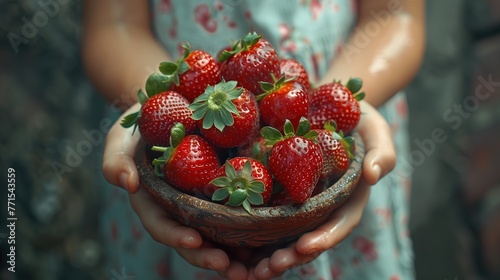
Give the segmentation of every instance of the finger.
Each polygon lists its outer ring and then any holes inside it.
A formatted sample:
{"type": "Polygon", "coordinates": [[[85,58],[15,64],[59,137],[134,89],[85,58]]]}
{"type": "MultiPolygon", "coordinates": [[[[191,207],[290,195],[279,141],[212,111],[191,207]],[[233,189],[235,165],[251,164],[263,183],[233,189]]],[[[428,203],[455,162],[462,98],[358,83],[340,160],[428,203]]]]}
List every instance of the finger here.
{"type": "Polygon", "coordinates": [[[140,219],[145,229],[147,230],[154,240],[165,245],[176,248],[198,248],[202,243],[202,237],[196,230],[182,225],[172,219],[164,209],[159,206],[156,202],[152,200],[148,193],[143,190],[139,190],[137,193],[129,195],[131,205],[140,219]]]}
{"type": "Polygon", "coordinates": [[[391,131],[387,122],[380,114],[377,110],[367,103],[362,101],[360,104],[363,114],[358,124],[357,129],[364,142],[366,152],[363,163],[363,176],[367,183],[373,186],[377,181],[394,168],[396,160],[396,154],[391,131]]]}
{"type": "Polygon", "coordinates": [[[271,279],[278,276],[282,274],[288,270],[294,267],[308,263],[316,259],[319,253],[307,254],[301,254],[295,250],[295,244],[291,244],[291,245],[285,248],[277,250],[273,254],[270,258],[263,259],[255,268],[252,272],[256,279],[271,279]]]}
{"type": "Polygon", "coordinates": [[[229,267],[230,263],[229,257],[227,255],[223,250],[217,248],[211,247],[204,247],[202,248],[193,249],[181,248],[177,248],[176,251],[187,261],[192,265],[205,269],[219,271],[224,271],[229,267]]]}
{"type": "Polygon", "coordinates": [[[347,201],[333,212],[331,216],[327,222],[323,224],[313,231],[302,235],[297,242],[296,247],[297,252],[301,254],[310,254],[322,252],[335,246],[348,236],[357,225],[361,219],[363,212],[363,210],[368,200],[370,192],[370,185],[363,182],[361,182],[347,201]]]}
{"type": "Polygon", "coordinates": [[[270,263],[270,257],[269,257],[262,259],[255,267],[255,268],[250,271],[249,275],[249,279],[260,279],[258,280],[266,279],[270,279],[275,276],[275,273],[272,271],[270,263]]]}
{"type": "Polygon", "coordinates": [[[224,271],[222,271],[219,273],[221,276],[230,280],[234,279],[236,280],[243,279],[247,279],[249,274],[249,273],[246,266],[242,263],[238,261],[232,260],[231,259],[229,267],[224,271]]]}
{"type": "Polygon", "coordinates": [[[103,158],[103,162],[102,167],[104,176],[109,183],[110,183],[124,188],[131,193],[135,193],[139,187],[139,179],[134,158],[135,149],[140,138],[139,132],[137,130],[133,135],[131,129],[126,129],[121,126],[120,121],[123,117],[140,109],[140,104],[138,103],[131,107],[120,117],[118,121],[114,123],[107,135],[103,158]]]}

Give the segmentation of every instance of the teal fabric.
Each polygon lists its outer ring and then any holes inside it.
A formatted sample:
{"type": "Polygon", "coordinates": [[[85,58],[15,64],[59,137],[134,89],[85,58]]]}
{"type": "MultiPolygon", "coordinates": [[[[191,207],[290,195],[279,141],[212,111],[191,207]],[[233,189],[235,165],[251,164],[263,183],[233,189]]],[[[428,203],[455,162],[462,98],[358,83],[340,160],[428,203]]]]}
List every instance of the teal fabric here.
{"type": "MultiPolygon", "coordinates": [[[[356,1],[343,0],[307,1],[303,0],[251,1],[234,0],[206,1],[155,0],[151,3],[154,31],[166,50],[174,57],[179,54],[181,42],[187,41],[195,48],[202,48],[215,55],[222,48],[253,30],[264,35],[283,57],[293,57],[302,62],[315,82],[328,70],[330,61],[337,55],[342,55],[342,50],[356,20],[356,1]]],[[[401,92],[379,109],[391,125],[398,153],[398,164],[395,170],[373,188],[361,222],[348,238],[336,247],[323,253],[315,260],[303,266],[290,269],[279,279],[413,279],[412,251],[408,231],[408,194],[410,190],[409,172],[404,169],[408,153],[407,114],[405,94],[401,92]]],[[[103,223],[112,269],[119,271],[125,267],[128,275],[135,275],[139,279],[218,279],[217,273],[193,267],[172,250],[152,240],[130,207],[125,193],[115,187],[107,187],[108,201],[103,223]]]]}

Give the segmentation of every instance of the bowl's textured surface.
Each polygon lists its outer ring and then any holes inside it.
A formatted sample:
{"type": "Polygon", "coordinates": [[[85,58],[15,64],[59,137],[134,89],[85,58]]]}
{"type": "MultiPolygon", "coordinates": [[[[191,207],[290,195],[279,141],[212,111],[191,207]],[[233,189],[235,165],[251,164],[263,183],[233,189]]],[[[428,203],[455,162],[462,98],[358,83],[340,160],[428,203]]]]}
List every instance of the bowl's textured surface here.
{"type": "Polygon", "coordinates": [[[312,230],[324,222],[336,208],[346,201],[353,191],[361,176],[362,162],[365,152],[361,137],[355,132],[354,136],[356,145],[355,157],[348,171],[340,178],[332,183],[327,189],[300,205],[288,205],[269,207],[253,207],[252,213],[248,213],[241,207],[231,207],[207,201],[182,192],[169,185],[162,179],[155,175],[147,149],[143,146],[139,148],[136,154],[136,159],[140,180],[141,187],[147,191],[176,219],[182,224],[189,226],[197,230],[208,240],[230,247],[250,247],[273,246],[288,243],[295,240],[301,235],[312,230]]]}

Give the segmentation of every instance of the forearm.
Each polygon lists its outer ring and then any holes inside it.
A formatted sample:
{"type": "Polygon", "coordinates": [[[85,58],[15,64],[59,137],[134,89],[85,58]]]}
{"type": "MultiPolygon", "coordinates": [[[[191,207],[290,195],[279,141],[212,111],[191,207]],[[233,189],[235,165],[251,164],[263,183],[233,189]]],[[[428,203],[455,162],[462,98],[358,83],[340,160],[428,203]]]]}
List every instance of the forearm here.
{"type": "Polygon", "coordinates": [[[149,26],[142,18],[127,21],[127,9],[114,5],[114,1],[102,1],[107,2],[99,8],[109,8],[109,14],[104,13],[93,8],[91,4],[86,4],[85,11],[85,24],[83,46],[83,61],[87,74],[99,92],[111,103],[122,109],[126,108],[136,102],[138,89],[144,87],[147,77],[153,72],[157,70],[158,64],[162,61],[170,60],[169,56],[153,36],[149,26]]]}
{"type": "Polygon", "coordinates": [[[365,100],[377,108],[403,88],[411,81],[418,70],[422,59],[424,48],[424,33],[422,7],[409,7],[410,11],[405,11],[405,4],[402,4],[402,10],[397,13],[387,13],[390,18],[382,23],[372,16],[377,10],[371,9],[362,16],[356,26],[352,35],[341,52],[333,62],[330,69],[320,82],[325,83],[336,79],[345,82],[351,77],[359,77],[363,79],[363,88],[366,93],[365,100]]]}

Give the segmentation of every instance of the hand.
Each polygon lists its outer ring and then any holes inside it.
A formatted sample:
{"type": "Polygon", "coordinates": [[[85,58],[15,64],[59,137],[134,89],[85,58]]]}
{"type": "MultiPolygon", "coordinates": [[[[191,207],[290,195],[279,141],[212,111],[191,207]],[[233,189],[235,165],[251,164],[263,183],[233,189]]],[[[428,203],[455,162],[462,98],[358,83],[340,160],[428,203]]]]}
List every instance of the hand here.
{"type": "Polygon", "coordinates": [[[207,269],[218,271],[230,279],[247,279],[248,272],[247,268],[239,262],[230,258],[222,249],[215,248],[203,240],[199,233],[194,229],[183,226],[170,217],[168,213],[154,202],[146,192],[139,188],[139,179],[134,159],[135,150],[140,138],[138,130],[132,136],[132,130],[123,128],[119,123],[123,117],[140,109],[140,104],[137,103],[126,111],[112,127],[107,136],[103,159],[103,172],[105,177],[110,183],[123,188],[129,192],[130,203],[145,228],[155,241],[173,248],[192,265],[207,269]]]}
{"type": "Polygon", "coordinates": [[[359,222],[362,216],[363,210],[368,200],[370,192],[370,186],[375,184],[382,177],[394,168],[396,157],[390,129],[384,118],[368,103],[360,102],[363,114],[357,129],[365,143],[366,154],[363,163],[363,178],[350,198],[344,204],[334,211],[328,221],[313,231],[302,235],[296,242],[285,248],[277,250],[269,257],[262,259],[251,271],[250,279],[269,279],[283,273],[288,269],[307,263],[315,259],[320,253],[333,247],[346,238],[359,222]]]}

